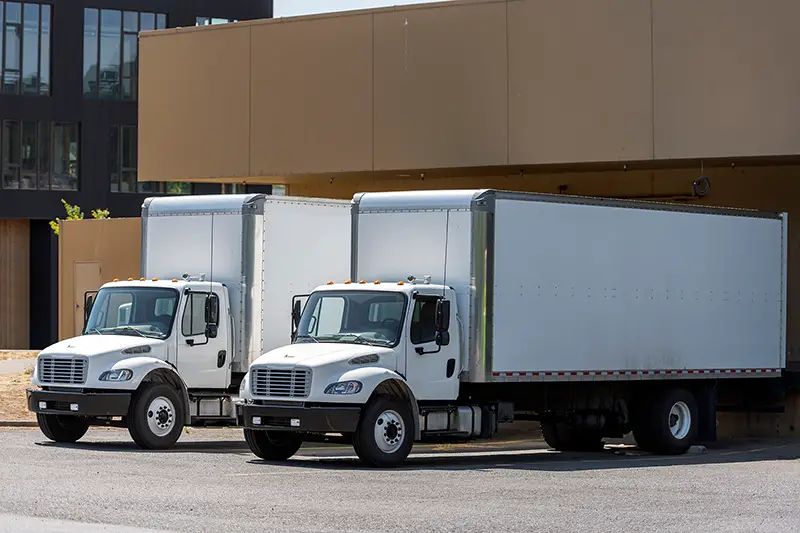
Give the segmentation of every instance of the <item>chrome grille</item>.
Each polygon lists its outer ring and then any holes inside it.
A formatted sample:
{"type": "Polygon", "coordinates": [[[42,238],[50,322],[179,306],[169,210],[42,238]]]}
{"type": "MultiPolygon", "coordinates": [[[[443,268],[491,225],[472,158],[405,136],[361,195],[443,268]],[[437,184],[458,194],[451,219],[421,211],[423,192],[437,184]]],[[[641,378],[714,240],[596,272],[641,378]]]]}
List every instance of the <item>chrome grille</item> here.
{"type": "Polygon", "coordinates": [[[307,369],[281,369],[257,368],[253,370],[251,381],[251,390],[255,396],[289,397],[298,398],[307,397],[310,391],[311,379],[311,371],[307,369]]]}
{"type": "Polygon", "coordinates": [[[59,358],[48,356],[39,356],[38,361],[38,378],[41,383],[66,384],[84,384],[87,376],[87,369],[88,365],[86,359],[72,358],[59,358]]]}

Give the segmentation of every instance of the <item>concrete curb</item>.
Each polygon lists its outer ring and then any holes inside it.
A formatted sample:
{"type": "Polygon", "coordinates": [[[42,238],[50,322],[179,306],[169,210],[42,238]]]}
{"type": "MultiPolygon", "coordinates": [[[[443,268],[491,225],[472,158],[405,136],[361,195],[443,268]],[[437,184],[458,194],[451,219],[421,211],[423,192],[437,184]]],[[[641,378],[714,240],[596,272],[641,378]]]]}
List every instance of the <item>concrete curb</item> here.
{"type": "Polygon", "coordinates": [[[4,421],[0,420],[0,427],[21,427],[26,428],[30,427],[34,428],[38,426],[37,422],[33,421],[4,421]]]}

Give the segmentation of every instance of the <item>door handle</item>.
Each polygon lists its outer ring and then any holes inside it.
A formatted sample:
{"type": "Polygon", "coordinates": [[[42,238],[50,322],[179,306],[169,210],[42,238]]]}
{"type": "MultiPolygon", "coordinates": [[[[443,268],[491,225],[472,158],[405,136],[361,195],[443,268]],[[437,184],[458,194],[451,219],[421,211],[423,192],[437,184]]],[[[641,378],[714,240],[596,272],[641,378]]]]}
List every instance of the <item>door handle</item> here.
{"type": "Polygon", "coordinates": [[[224,366],[226,358],[226,351],[221,349],[218,353],[217,366],[218,368],[222,368],[224,366]]]}

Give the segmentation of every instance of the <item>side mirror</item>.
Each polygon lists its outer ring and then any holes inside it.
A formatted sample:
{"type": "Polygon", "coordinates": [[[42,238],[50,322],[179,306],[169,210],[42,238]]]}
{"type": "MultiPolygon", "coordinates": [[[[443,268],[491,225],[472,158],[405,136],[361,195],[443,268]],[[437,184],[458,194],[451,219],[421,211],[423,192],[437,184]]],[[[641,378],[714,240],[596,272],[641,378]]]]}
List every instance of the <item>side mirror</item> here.
{"type": "Polygon", "coordinates": [[[292,323],[294,328],[297,328],[299,325],[301,314],[301,304],[300,300],[296,300],[293,302],[292,317],[292,323]]]}
{"type": "Polygon", "coordinates": [[[95,302],[95,298],[97,294],[97,291],[87,291],[84,295],[84,330],[85,330],[92,308],[95,302]]]}
{"type": "Polygon", "coordinates": [[[446,300],[438,300],[436,307],[436,328],[437,332],[446,332],[449,330],[450,316],[450,301],[446,300]]]}
{"type": "Polygon", "coordinates": [[[210,323],[206,325],[205,334],[207,338],[216,338],[217,336],[218,330],[218,326],[215,324],[210,323]]]}
{"type": "Polygon", "coordinates": [[[214,295],[209,295],[205,301],[205,321],[208,325],[212,325],[216,326],[218,324],[219,306],[218,298],[214,295]]]}
{"type": "Polygon", "coordinates": [[[450,335],[448,331],[439,331],[436,335],[435,341],[438,346],[445,346],[449,345],[450,341],[450,335]]]}

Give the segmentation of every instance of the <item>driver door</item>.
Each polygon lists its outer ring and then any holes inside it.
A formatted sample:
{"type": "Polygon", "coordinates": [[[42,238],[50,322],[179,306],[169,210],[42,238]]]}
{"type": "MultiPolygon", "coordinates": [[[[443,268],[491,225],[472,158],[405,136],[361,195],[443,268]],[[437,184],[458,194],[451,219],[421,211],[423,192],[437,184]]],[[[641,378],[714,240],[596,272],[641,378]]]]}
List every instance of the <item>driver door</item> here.
{"type": "Polygon", "coordinates": [[[180,374],[189,389],[223,389],[229,386],[230,360],[232,354],[228,354],[228,341],[229,335],[227,313],[220,304],[222,299],[215,293],[211,294],[212,318],[211,325],[216,327],[216,332],[210,336],[206,336],[206,301],[210,294],[205,292],[189,292],[184,299],[184,306],[178,322],[180,324],[177,365],[180,374]]]}
{"type": "Polygon", "coordinates": [[[409,335],[406,351],[406,378],[411,385],[418,400],[448,400],[457,398],[459,388],[458,337],[456,328],[451,328],[453,339],[448,345],[440,346],[436,343],[437,334],[436,319],[437,300],[441,299],[441,295],[427,295],[419,294],[412,302],[409,335]]]}

